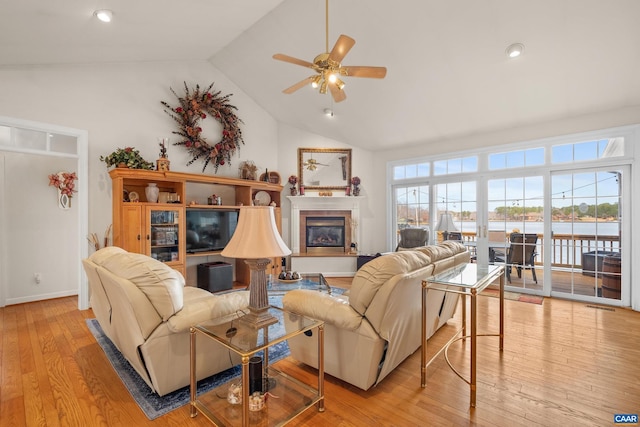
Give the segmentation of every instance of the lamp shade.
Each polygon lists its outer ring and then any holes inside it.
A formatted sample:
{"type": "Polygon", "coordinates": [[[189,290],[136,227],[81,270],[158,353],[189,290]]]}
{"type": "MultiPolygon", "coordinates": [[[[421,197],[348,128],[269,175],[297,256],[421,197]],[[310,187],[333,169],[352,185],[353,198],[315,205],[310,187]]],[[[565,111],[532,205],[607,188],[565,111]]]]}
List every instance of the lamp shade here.
{"type": "Polygon", "coordinates": [[[222,256],[232,258],[258,259],[265,258],[281,257],[291,254],[291,251],[284,242],[280,236],[275,221],[274,208],[270,206],[242,206],[240,210],[239,218],[237,226],[232,238],[221,253],[222,256]]]}
{"type": "Polygon", "coordinates": [[[452,215],[450,213],[446,212],[441,214],[440,218],[436,227],[437,232],[438,231],[457,231],[457,228],[454,223],[452,215]]]}

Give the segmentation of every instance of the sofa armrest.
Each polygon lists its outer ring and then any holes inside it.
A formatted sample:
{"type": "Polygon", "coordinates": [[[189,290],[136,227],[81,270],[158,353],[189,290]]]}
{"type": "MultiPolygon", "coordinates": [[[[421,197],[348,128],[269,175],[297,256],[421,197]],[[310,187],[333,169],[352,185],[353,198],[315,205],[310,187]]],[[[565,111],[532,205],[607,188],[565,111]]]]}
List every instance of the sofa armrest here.
{"type": "Polygon", "coordinates": [[[242,310],[246,311],[249,303],[249,291],[243,291],[231,292],[220,295],[214,295],[203,289],[192,287],[185,287],[185,292],[184,305],[182,309],[167,320],[167,325],[170,331],[176,333],[188,330],[192,326],[207,321],[218,319],[224,322],[226,316],[232,316],[237,317],[238,311],[242,310]]]}
{"type": "Polygon", "coordinates": [[[331,295],[312,290],[292,290],[284,295],[283,300],[283,307],[288,311],[294,312],[335,326],[339,328],[353,331],[359,328],[362,322],[362,316],[358,313],[349,305],[348,298],[331,295]]]}

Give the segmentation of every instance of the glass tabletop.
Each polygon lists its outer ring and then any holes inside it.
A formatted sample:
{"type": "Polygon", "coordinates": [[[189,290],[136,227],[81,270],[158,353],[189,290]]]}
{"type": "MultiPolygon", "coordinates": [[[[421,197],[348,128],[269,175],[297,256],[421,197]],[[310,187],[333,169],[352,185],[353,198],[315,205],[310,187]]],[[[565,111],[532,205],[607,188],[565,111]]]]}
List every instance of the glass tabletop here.
{"type": "Polygon", "coordinates": [[[271,294],[284,293],[296,289],[308,289],[322,291],[326,291],[327,293],[331,293],[331,288],[322,273],[300,273],[300,279],[296,280],[282,280],[275,276],[268,282],[267,287],[268,293],[271,294]]]}
{"type": "Polygon", "coordinates": [[[476,263],[466,263],[442,272],[431,277],[426,281],[430,284],[450,285],[468,289],[483,289],[490,284],[504,272],[504,267],[497,265],[480,265],[476,263]]]}
{"type": "Polygon", "coordinates": [[[324,322],[289,312],[277,307],[271,306],[268,310],[270,314],[277,318],[277,322],[260,328],[256,328],[243,322],[237,318],[227,322],[216,324],[212,321],[200,323],[194,327],[240,355],[250,355],[305,331],[320,326],[324,322]]]}

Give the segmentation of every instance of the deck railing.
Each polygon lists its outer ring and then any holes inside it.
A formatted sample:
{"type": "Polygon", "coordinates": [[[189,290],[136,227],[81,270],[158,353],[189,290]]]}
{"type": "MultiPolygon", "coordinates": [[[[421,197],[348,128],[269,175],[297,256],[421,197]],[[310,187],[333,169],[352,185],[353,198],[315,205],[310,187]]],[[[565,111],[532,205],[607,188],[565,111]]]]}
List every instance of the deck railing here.
{"type": "MultiPolygon", "coordinates": [[[[552,266],[559,267],[565,267],[582,268],[582,264],[583,254],[596,251],[601,252],[620,252],[620,237],[617,235],[589,235],[557,234],[553,234],[551,246],[552,254],[551,253],[552,266]]],[[[536,253],[536,264],[542,264],[544,257],[544,235],[539,232],[536,253]]],[[[463,242],[476,242],[476,234],[472,232],[463,232],[463,242]]]]}

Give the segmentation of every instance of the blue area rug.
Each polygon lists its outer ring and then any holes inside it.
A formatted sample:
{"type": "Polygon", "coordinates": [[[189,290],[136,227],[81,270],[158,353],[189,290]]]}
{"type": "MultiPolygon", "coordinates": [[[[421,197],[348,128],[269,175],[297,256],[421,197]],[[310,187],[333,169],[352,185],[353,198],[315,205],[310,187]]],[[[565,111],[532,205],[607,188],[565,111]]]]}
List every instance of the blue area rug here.
{"type": "MultiPolygon", "coordinates": [[[[152,420],[183,406],[189,403],[190,397],[190,390],[189,385],[161,397],[152,391],[149,387],[105,334],[96,319],[86,319],[88,327],[105,353],[114,369],[136,402],[148,418],[152,420]]],[[[211,390],[241,375],[241,368],[239,365],[202,380],[198,382],[197,393],[200,394],[211,390]]],[[[289,355],[289,350],[286,340],[274,346],[269,348],[269,361],[273,363],[289,355]]],[[[281,296],[270,297],[270,304],[281,306],[281,296]]]]}
{"type": "MultiPolygon", "coordinates": [[[[88,327],[105,353],[112,366],[136,402],[148,418],[152,420],[183,406],[189,403],[190,397],[190,390],[187,386],[161,397],[151,390],[111,341],[104,333],[96,319],[87,319],[86,322],[88,327]]],[[[211,390],[229,381],[235,377],[239,377],[241,373],[241,366],[236,366],[227,370],[202,380],[198,382],[197,393],[200,394],[211,390]]],[[[289,355],[288,343],[285,341],[269,348],[269,361],[273,363],[289,355]]],[[[275,306],[282,307],[282,295],[269,295],[269,303],[275,306]]],[[[345,289],[333,288],[335,293],[343,293],[345,289]]]]}

